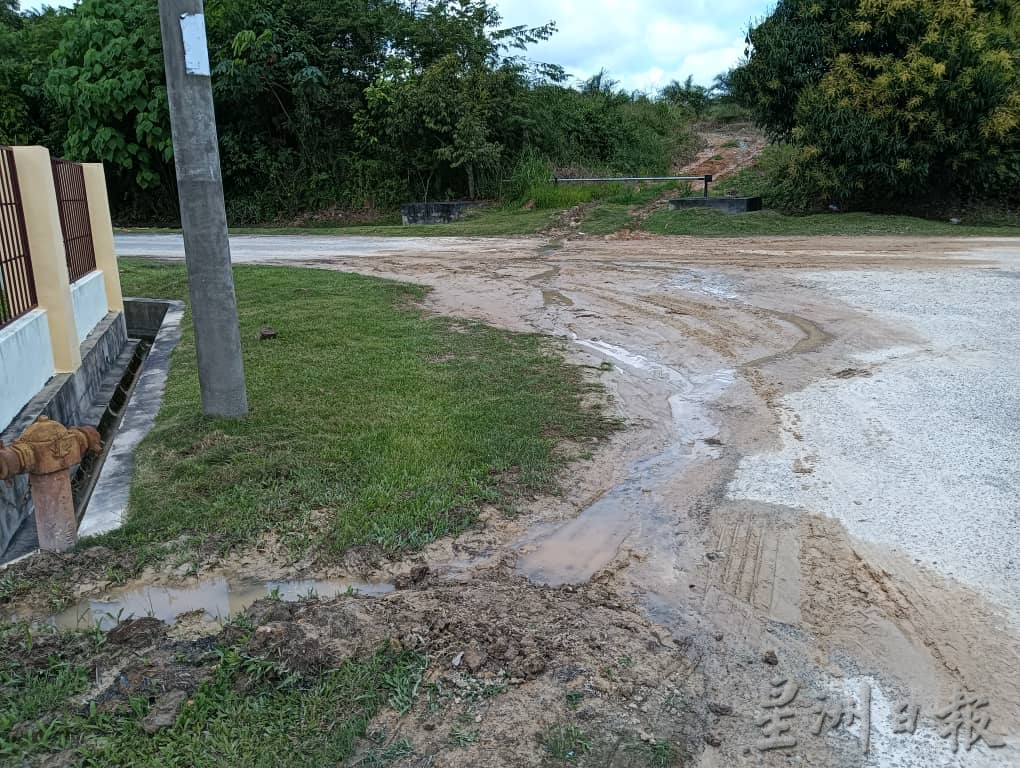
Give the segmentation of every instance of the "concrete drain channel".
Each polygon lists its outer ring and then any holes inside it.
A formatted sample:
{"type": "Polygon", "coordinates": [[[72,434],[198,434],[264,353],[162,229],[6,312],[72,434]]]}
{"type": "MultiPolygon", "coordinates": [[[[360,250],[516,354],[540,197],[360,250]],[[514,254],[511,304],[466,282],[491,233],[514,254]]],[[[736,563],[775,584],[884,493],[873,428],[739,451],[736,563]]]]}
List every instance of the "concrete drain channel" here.
{"type": "Polygon", "coordinates": [[[142,299],[125,299],[125,312],[130,335],[139,340],[132,360],[99,421],[99,427],[104,443],[104,450],[91,467],[85,467],[80,480],[81,498],[75,498],[80,537],[103,533],[121,526],[126,509],[136,449],[154,425],[161,405],[172,352],[179,342],[184,308],[183,302],[142,299]]]}
{"type": "MultiPolygon", "coordinates": [[[[169,367],[170,355],[179,342],[184,305],[179,301],[125,298],[124,318],[127,333],[122,348],[110,347],[107,359],[112,361],[108,374],[91,398],[91,404],[75,421],[96,427],[102,440],[102,450],[97,453],[85,453],[77,467],[73,467],[70,488],[79,537],[98,534],[119,527],[126,507],[136,448],[152,428],[161,404],[169,367]]],[[[34,513],[30,512],[7,547],[0,554],[0,563],[10,563],[32,554],[39,549],[39,536],[34,513]]]]}
{"type": "Polygon", "coordinates": [[[80,525],[83,518],[106,459],[121,423],[135,386],[140,371],[155,339],[148,340],[142,339],[134,343],[134,352],[123,375],[117,384],[101,417],[96,425],[102,439],[104,447],[99,455],[87,454],[79,465],[72,479],[72,490],[76,517],[80,525]]]}

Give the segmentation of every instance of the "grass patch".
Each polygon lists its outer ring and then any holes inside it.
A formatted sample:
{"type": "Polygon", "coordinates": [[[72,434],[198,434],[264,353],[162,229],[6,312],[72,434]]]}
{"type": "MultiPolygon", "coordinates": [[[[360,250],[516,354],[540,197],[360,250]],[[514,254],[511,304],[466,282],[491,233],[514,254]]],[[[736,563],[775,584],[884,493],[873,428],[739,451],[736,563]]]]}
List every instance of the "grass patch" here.
{"type": "Polygon", "coordinates": [[[658,183],[622,182],[574,184],[567,182],[556,184],[548,182],[531,186],[520,203],[530,202],[538,209],[567,209],[583,203],[598,202],[613,205],[640,205],[652,202],[668,192],[683,190],[686,186],[667,182],[658,183]]]}
{"type": "Polygon", "coordinates": [[[39,755],[74,752],[76,766],[232,766],[260,768],[336,765],[350,756],[372,718],[387,705],[390,679],[421,667],[420,659],[381,651],[312,677],[295,674],[265,660],[249,657],[235,648],[223,647],[210,651],[217,656],[212,678],[200,686],[184,705],[175,725],[150,737],[139,726],[151,706],[148,698],[136,697],[111,709],[83,708],[70,700],[88,690],[90,675],[88,654],[53,660],[48,668],[25,668],[9,657],[0,668],[0,763],[22,764],[39,755]]]}
{"type": "Polygon", "coordinates": [[[718,211],[693,209],[684,211],[658,211],[644,221],[643,229],[650,232],[670,235],[746,237],[778,235],[801,236],[825,235],[958,236],[982,235],[987,236],[1020,236],[1020,225],[1008,226],[982,226],[960,225],[911,217],[862,213],[822,214],[790,216],[771,211],[765,211],[742,214],[729,214],[718,211]]]}
{"type": "Polygon", "coordinates": [[[711,104],[701,117],[701,127],[708,128],[720,126],[746,123],[751,124],[752,116],[750,111],[731,102],[716,102],[711,104]]]}
{"type": "Polygon", "coordinates": [[[681,755],[678,749],[669,743],[660,741],[653,744],[642,742],[636,742],[625,746],[625,750],[636,755],[647,768],[673,768],[681,763],[681,755]]]}
{"type": "Polygon", "coordinates": [[[589,235],[600,236],[612,234],[626,228],[634,227],[634,221],[632,215],[633,208],[627,205],[609,204],[603,204],[594,208],[585,215],[578,228],[579,232],[589,235]]]}
{"type": "MultiPolygon", "coordinates": [[[[419,549],[437,538],[460,533],[473,524],[483,503],[510,508],[518,497],[554,490],[554,476],[566,460],[553,450],[563,440],[582,442],[607,434],[615,425],[584,399],[591,390],[578,367],[565,364],[554,342],[544,337],[503,332],[481,324],[426,316],[415,305],[427,292],[420,287],[332,271],[243,265],[235,273],[251,415],[241,422],[203,418],[190,316],[171,366],[164,402],[155,427],[139,449],[125,527],[90,542],[143,554],[183,535],[211,538],[222,548],[244,543],[275,530],[300,551],[317,550],[337,554],[360,545],[393,554],[419,549]],[[313,512],[325,518],[325,532],[309,532],[307,519],[313,512]],[[268,324],[280,333],[276,340],[260,343],[257,331],[268,324]]],[[[127,260],[122,262],[122,282],[128,295],[187,299],[185,267],[127,260]]]]}
{"type": "Polygon", "coordinates": [[[573,724],[559,724],[549,727],[541,736],[541,742],[547,752],[552,759],[565,762],[577,760],[591,750],[591,740],[585,732],[573,724]]]}

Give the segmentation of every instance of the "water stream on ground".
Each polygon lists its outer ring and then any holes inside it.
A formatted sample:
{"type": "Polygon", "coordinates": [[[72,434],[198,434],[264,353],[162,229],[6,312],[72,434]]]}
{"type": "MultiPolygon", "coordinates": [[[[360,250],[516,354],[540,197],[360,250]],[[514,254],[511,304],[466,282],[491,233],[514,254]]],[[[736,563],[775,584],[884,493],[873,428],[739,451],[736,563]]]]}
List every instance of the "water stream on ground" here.
{"type": "Polygon", "coordinates": [[[673,551],[668,545],[674,534],[666,498],[666,487],[701,457],[714,450],[703,442],[717,435],[718,429],[708,414],[708,405],[722,395],[734,380],[734,372],[726,369],[701,376],[686,373],[606,342],[575,340],[576,344],[609,360],[638,376],[660,380],[671,393],[668,398],[673,424],[670,440],[662,450],[637,461],[630,467],[626,479],[611,489],[577,517],[562,524],[544,524],[533,529],[518,545],[521,554],[516,568],[534,582],[556,586],[583,583],[610,564],[628,538],[637,533],[653,557],[673,551]]]}
{"type": "Polygon", "coordinates": [[[382,583],[368,583],[340,580],[255,581],[245,580],[232,580],[225,576],[218,576],[180,587],[146,586],[141,588],[113,590],[99,599],[86,599],[48,618],[47,623],[62,630],[82,630],[98,626],[107,631],[128,618],[154,617],[171,624],[184,615],[201,611],[203,620],[222,623],[241,612],[257,600],[270,596],[286,601],[294,601],[307,597],[331,598],[350,592],[371,596],[380,596],[393,591],[393,585],[382,583]]]}
{"type": "MultiPolygon", "coordinates": [[[[533,582],[554,585],[583,583],[610,564],[626,540],[635,538],[650,557],[649,563],[665,573],[672,570],[676,515],[668,500],[668,486],[698,461],[712,456],[717,449],[706,443],[719,432],[708,411],[710,404],[719,398],[734,381],[734,372],[725,369],[702,375],[688,373],[600,340],[573,340],[581,347],[604,357],[639,378],[659,382],[672,414],[672,430],[661,449],[633,463],[624,479],[575,518],[565,522],[537,525],[516,546],[520,553],[517,568],[533,582]]],[[[181,586],[148,586],[112,590],[99,598],[85,599],[45,620],[51,625],[64,630],[86,629],[98,626],[106,630],[129,618],[153,617],[172,624],[181,617],[200,612],[202,620],[222,624],[258,600],[271,595],[288,602],[311,596],[327,599],[352,591],[369,596],[381,596],[393,591],[392,584],[336,580],[257,581],[225,573],[181,586]]]]}

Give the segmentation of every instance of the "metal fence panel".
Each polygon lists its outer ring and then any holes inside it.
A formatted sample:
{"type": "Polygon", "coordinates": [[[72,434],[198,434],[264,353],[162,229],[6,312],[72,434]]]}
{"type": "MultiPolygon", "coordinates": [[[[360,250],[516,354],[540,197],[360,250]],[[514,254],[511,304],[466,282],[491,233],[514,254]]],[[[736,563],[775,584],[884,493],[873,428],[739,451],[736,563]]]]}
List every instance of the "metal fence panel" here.
{"type": "Polygon", "coordinates": [[[91,228],[83,167],[77,163],[58,159],[53,161],[53,173],[70,283],[75,282],[97,268],[91,228]]]}
{"type": "Polygon", "coordinates": [[[14,153],[10,148],[0,146],[0,328],[37,307],[37,297],[14,153]]]}

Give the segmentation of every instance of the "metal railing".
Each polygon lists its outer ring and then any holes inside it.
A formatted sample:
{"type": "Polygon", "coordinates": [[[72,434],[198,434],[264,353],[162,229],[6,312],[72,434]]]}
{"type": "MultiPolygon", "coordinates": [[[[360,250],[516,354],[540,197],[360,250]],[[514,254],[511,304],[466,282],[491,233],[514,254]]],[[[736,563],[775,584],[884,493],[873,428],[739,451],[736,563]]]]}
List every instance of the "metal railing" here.
{"type": "Polygon", "coordinates": [[[7,147],[0,147],[0,329],[37,307],[37,297],[23,207],[17,173],[14,151],[7,147]]]}
{"type": "Polygon", "coordinates": [[[628,182],[653,182],[676,181],[699,181],[704,183],[704,197],[709,197],[709,185],[713,180],[713,175],[708,174],[700,176],[675,176],[653,177],[620,177],[598,178],[565,178],[553,177],[553,184],[568,183],[605,183],[628,182]]]}
{"type": "Polygon", "coordinates": [[[83,167],[79,164],[56,158],[52,163],[55,187],[70,282],[74,283],[89,273],[97,269],[96,258],[92,235],[83,167]]]}

